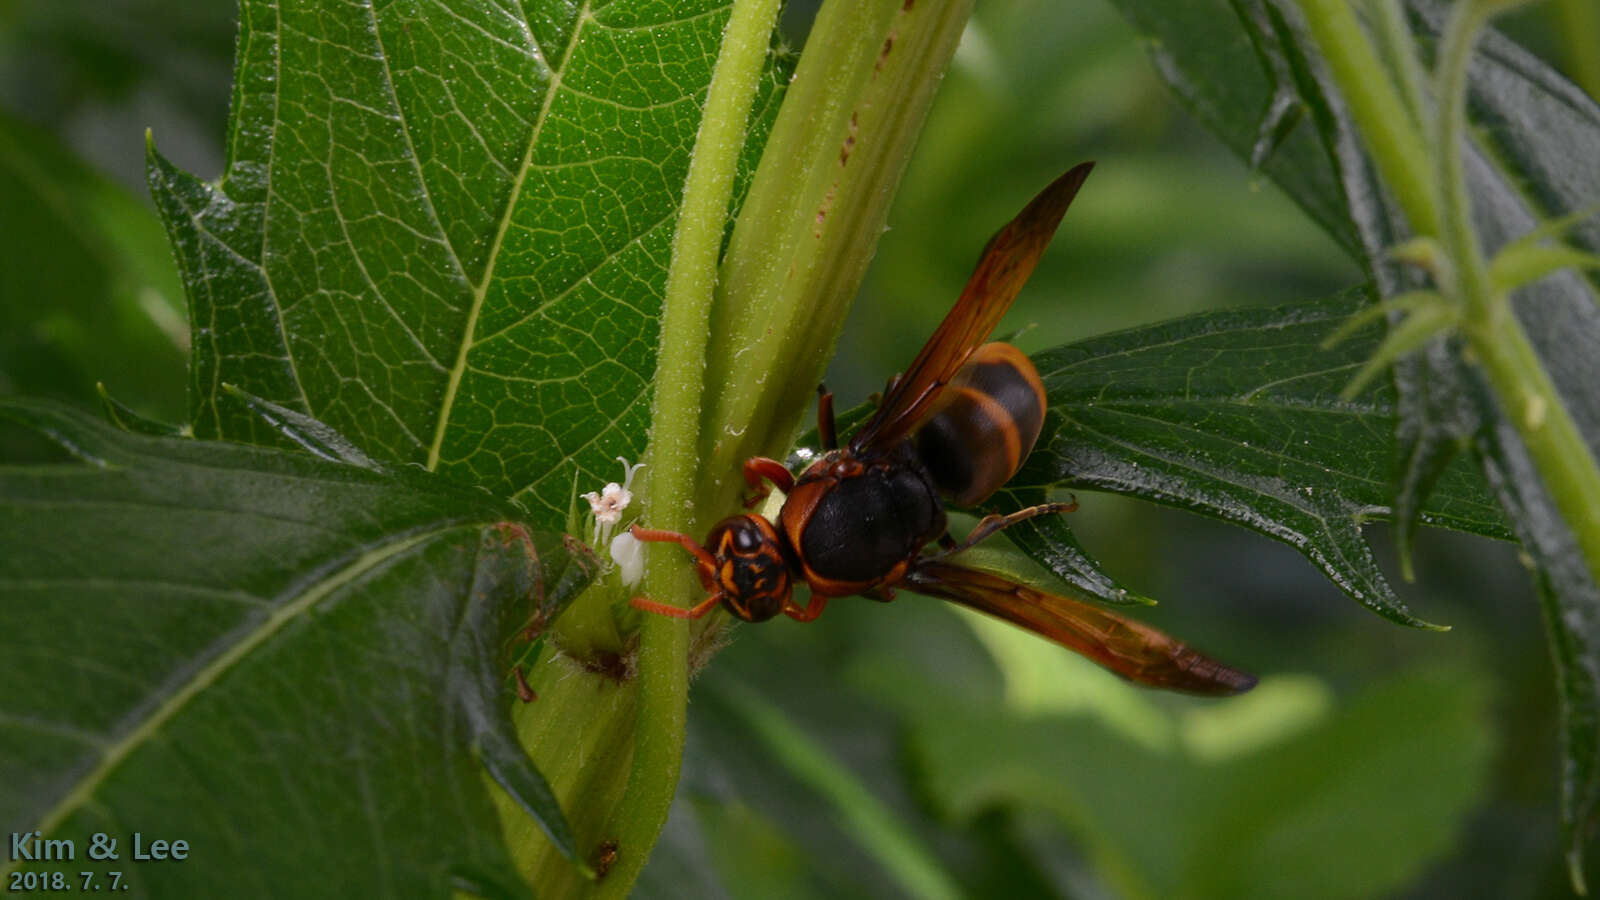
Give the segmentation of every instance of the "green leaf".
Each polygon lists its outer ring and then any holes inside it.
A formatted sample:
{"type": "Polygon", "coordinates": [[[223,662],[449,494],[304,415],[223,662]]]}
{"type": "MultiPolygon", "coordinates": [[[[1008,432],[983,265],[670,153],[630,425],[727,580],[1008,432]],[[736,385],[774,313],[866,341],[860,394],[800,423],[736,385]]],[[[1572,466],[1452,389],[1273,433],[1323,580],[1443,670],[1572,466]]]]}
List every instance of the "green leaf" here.
{"type": "MultiPolygon", "coordinates": [[[[948,895],[952,885],[961,896],[1032,896],[1016,890],[1017,873],[1006,870],[1012,892],[976,882],[969,853],[951,853],[951,835],[931,828],[925,805],[907,796],[900,745],[901,721],[889,709],[853,684],[858,665],[883,662],[886,677],[910,692],[926,691],[933,682],[921,676],[921,666],[943,664],[940,674],[986,673],[991,666],[942,605],[904,596],[891,605],[842,600],[828,612],[826,627],[752,627],[744,630],[695,683],[682,780],[663,839],[639,883],[641,891],[655,883],[657,890],[641,896],[680,897],[686,890],[662,879],[660,873],[689,869],[707,881],[721,881],[730,896],[767,896],[801,887],[801,895],[851,898],[948,895]],[[966,654],[950,659],[951,643],[923,626],[930,620],[948,626],[966,654]],[[747,830],[741,838],[723,834],[730,822],[743,820],[747,830]],[[740,851],[759,854],[769,867],[758,871],[740,851]],[[872,636],[857,627],[868,622],[881,626],[872,636]]],[[[971,689],[974,683],[956,677],[955,692],[971,689]]]]}
{"type": "MultiPolygon", "coordinates": [[[[1394,324],[1385,340],[1377,346],[1340,393],[1346,399],[1353,399],[1368,385],[1392,365],[1405,356],[1416,352],[1433,340],[1447,337],[1451,329],[1460,323],[1460,313],[1457,307],[1442,300],[1421,306],[1407,314],[1403,320],[1394,324]]],[[[1416,292],[1411,292],[1401,297],[1416,296],[1416,292]]]]}
{"type": "Polygon", "coordinates": [[[1168,0],[1116,0],[1115,4],[1148,42],[1153,64],[1182,104],[1239,156],[1270,176],[1352,255],[1359,255],[1361,244],[1348,213],[1326,151],[1301,114],[1294,119],[1302,124],[1281,132],[1287,109],[1306,105],[1295,89],[1294,76],[1271,26],[1270,8],[1257,0],[1202,0],[1193,3],[1168,0]]]}
{"type": "Polygon", "coordinates": [[[102,381],[142,413],[175,420],[182,412],[184,352],[188,342],[179,283],[157,219],[132,196],[85,165],[52,138],[0,113],[0,238],[9,259],[0,269],[0,394],[23,393],[56,397],[87,407],[98,403],[95,384],[102,381]]]}
{"type": "Polygon", "coordinates": [[[112,396],[102,383],[96,385],[107,420],[125,431],[153,436],[174,437],[189,437],[190,433],[188,427],[155,420],[143,416],[112,396]]]}
{"type": "MultiPolygon", "coordinates": [[[[609,481],[618,454],[636,460],[645,446],[661,298],[685,171],[728,9],[726,0],[666,4],[637,0],[596,6],[544,0],[518,12],[490,4],[453,4],[451,9],[384,3],[355,11],[330,4],[281,4],[244,2],[227,168],[219,187],[204,184],[150,153],[150,180],[190,290],[196,336],[190,410],[197,435],[271,444],[282,439],[221,389],[231,383],[265,401],[324,421],[375,460],[416,464],[525,503],[536,521],[552,528],[566,515],[576,469],[584,483],[609,481]]],[[[787,65],[773,55],[754,115],[773,116],[787,65]]],[[[750,162],[765,134],[763,118],[746,142],[750,162]]]]}
{"type": "MultiPolygon", "coordinates": [[[[1570,870],[1579,884],[1584,839],[1600,811],[1600,591],[1585,566],[1573,536],[1533,464],[1515,428],[1491,398],[1481,373],[1450,344],[1443,344],[1395,369],[1401,398],[1400,436],[1403,460],[1419,460],[1414,477],[1403,477],[1397,504],[1403,511],[1428,489],[1437,458],[1446,457],[1469,440],[1518,537],[1539,569],[1540,590],[1556,600],[1544,605],[1554,647],[1563,710],[1563,819],[1570,870]]],[[[1600,142],[1600,105],[1529,54],[1492,32],[1484,34],[1470,70],[1467,103],[1474,138],[1467,148],[1468,192],[1475,204],[1474,226],[1490,252],[1600,198],[1600,173],[1579,149],[1600,142]]],[[[1566,272],[1520,289],[1513,309],[1590,449],[1600,446],[1600,394],[1592,377],[1593,361],[1600,353],[1600,313],[1595,274],[1566,272]]],[[[1350,204],[1368,253],[1400,229],[1398,214],[1384,206],[1352,199],[1350,204]]],[[[1427,45],[1444,30],[1447,10],[1436,3],[1413,3],[1412,24],[1427,45]]],[[[1346,173],[1346,194],[1352,198],[1371,198],[1378,193],[1369,171],[1362,169],[1346,173]]],[[[1567,242],[1585,251],[1600,251],[1600,223],[1573,226],[1567,242]]],[[[1350,125],[1334,115],[1324,120],[1325,141],[1349,140],[1350,125]]],[[[1391,295],[1402,275],[1374,266],[1380,289],[1391,295]]]]}
{"type": "MultiPolygon", "coordinates": [[[[1395,367],[1398,401],[1395,510],[1403,555],[1418,513],[1455,454],[1471,446],[1524,547],[1545,574],[1540,577],[1554,602],[1545,606],[1561,673],[1565,751],[1563,807],[1570,861],[1578,859],[1584,834],[1600,810],[1600,590],[1581,564],[1575,541],[1532,465],[1515,430],[1507,424],[1477,370],[1461,358],[1458,343],[1437,341],[1395,367]]],[[[1262,167],[1369,268],[1382,295],[1391,297],[1419,287],[1417,276],[1385,260],[1385,250],[1407,237],[1403,221],[1376,180],[1338,96],[1290,25],[1293,11],[1252,1],[1171,4],[1160,0],[1119,0],[1118,5],[1156,42],[1157,67],[1193,112],[1235,149],[1247,145],[1286,69],[1314,124],[1262,167]],[[1231,51],[1254,39],[1270,61],[1252,69],[1231,51]]],[[[1490,252],[1600,199],[1600,173],[1587,149],[1600,145],[1600,105],[1530,54],[1491,31],[1481,38],[1469,71],[1467,111],[1471,128],[1465,168],[1477,232],[1490,252]]],[[[1523,288],[1516,297],[1516,315],[1590,447],[1600,446],[1600,395],[1592,378],[1593,360],[1600,357],[1600,274],[1563,272],[1523,288]]],[[[1448,8],[1431,0],[1410,0],[1406,5],[1426,57],[1443,30],[1448,8]]],[[[1600,224],[1592,220],[1573,225],[1565,240],[1580,252],[1600,252],[1600,224]]]]}
{"type": "MultiPolygon", "coordinates": [[[[1393,391],[1386,384],[1348,402],[1339,393],[1381,338],[1376,329],[1365,329],[1331,350],[1319,349],[1323,339],[1364,303],[1365,293],[1352,294],[1277,308],[1207,313],[1088,340],[1035,355],[1051,406],[1045,429],[1031,457],[996,502],[1006,512],[1030,498],[1021,492],[1064,486],[1122,493],[1241,524],[1295,547],[1354,599],[1394,621],[1423,625],[1393,593],[1360,532],[1362,523],[1389,517],[1387,473],[1396,411],[1393,391]]],[[[1423,519],[1431,524],[1504,539],[1510,536],[1490,496],[1469,470],[1456,468],[1430,500],[1423,519]]],[[[1092,569],[1051,558],[1066,544],[1018,529],[1018,546],[1092,595],[1113,602],[1127,599],[1092,569]]],[[[1050,526],[1066,536],[1065,521],[1050,526]]]]}
{"type": "MultiPolygon", "coordinates": [[[[1281,896],[1285,885],[1293,885],[1297,897],[1336,898],[1378,897],[1399,889],[1452,844],[1458,823],[1480,796],[1490,774],[1489,692],[1482,676],[1467,668],[1413,673],[1358,696],[1332,714],[1306,720],[1294,732],[1221,759],[1208,758],[1188,736],[1158,747],[1131,741],[1091,717],[1019,715],[994,706],[974,709],[959,730],[928,721],[916,727],[911,742],[929,797],[958,822],[994,810],[1047,810],[1077,838],[1099,873],[1124,897],[1244,898],[1281,896]]],[[[1197,727],[1212,710],[1194,709],[1178,721],[1197,727]]],[[[1214,713],[1233,712],[1234,700],[1214,713]]]]}
{"type": "MultiPolygon", "coordinates": [[[[1047,489],[1080,488],[1134,496],[1240,524],[1295,547],[1353,598],[1395,622],[1424,626],[1394,594],[1360,532],[1363,523],[1393,518],[1386,481],[1396,414],[1393,388],[1384,383],[1349,401],[1340,392],[1384,339],[1375,328],[1362,329],[1332,349],[1322,346],[1368,300],[1364,291],[1282,307],[1205,313],[1090,339],[1034,355],[1051,409],[1036,447],[1021,471],[986,504],[991,511],[1010,512],[1044,501],[1047,489]]],[[[1068,517],[1052,516],[1026,521],[1004,532],[1022,551],[1083,593],[1108,603],[1150,603],[1103,570],[1073,536],[1068,517]]],[[[1431,525],[1502,539],[1513,538],[1491,494],[1469,468],[1456,465],[1429,498],[1422,520],[1431,525]]],[[[872,412],[870,402],[838,416],[839,434],[847,434],[872,412]]],[[[812,428],[796,444],[814,455],[818,437],[812,428]]],[[[797,451],[786,462],[797,470],[814,457],[797,451]]]]}
{"type": "Polygon", "coordinates": [[[254,396],[232,385],[224,384],[222,388],[223,393],[238,400],[287,441],[321,458],[363,468],[381,471],[383,467],[325,424],[307,415],[254,396]]]}
{"type": "MultiPolygon", "coordinates": [[[[1099,564],[1078,541],[1064,516],[1055,515],[1029,519],[1005,531],[1007,538],[1021,550],[1080,591],[1105,602],[1121,604],[1151,604],[1157,602],[1130,589],[1101,569],[1099,564]]],[[[990,501],[999,508],[1012,511],[1040,504],[1047,501],[1047,493],[1044,489],[1007,486],[990,501]]]]}
{"type": "Polygon", "coordinates": [[[1495,291],[1508,292],[1535,282],[1564,269],[1600,268],[1600,255],[1584,252],[1562,245],[1513,245],[1506,246],[1492,261],[1490,275],[1495,291]]]}
{"type": "Polygon", "coordinates": [[[95,831],[119,837],[125,851],[132,834],[190,841],[193,855],[178,866],[81,862],[97,872],[118,868],[134,891],[154,896],[277,895],[281,894],[438,896],[452,884],[488,886],[507,896],[527,893],[509,859],[483,774],[484,765],[571,857],[577,855],[564,818],[543,779],[518,749],[510,719],[509,661],[523,623],[550,620],[587,583],[595,565],[585,549],[520,525],[515,507],[425,472],[387,474],[272,449],[128,434],[56,407],[18,401],[0,405],[0,415],[48,435],[77,456],[78,463],[0,467],[0,670],[9,689],[0,718],[0,828],[86,842],[95,831]]]}

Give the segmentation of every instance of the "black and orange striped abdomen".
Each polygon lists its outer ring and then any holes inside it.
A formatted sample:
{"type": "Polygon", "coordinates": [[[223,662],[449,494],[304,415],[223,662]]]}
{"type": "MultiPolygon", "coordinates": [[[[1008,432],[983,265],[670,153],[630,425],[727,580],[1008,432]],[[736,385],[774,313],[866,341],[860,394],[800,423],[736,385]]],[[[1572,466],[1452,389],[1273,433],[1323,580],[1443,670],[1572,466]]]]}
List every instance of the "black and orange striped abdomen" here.
{"type": "Polygon", "coordinates": [[[938,407],[916,433],[917,453],[940,491],[958,506],[974,507],[995,492],[1013,476],[1030,453],[1042,427],[1046,402],[1044,387],[1035,367],[1022,352],[1007,343],[993,342],[978,348],[941,394],[938,407]]]}

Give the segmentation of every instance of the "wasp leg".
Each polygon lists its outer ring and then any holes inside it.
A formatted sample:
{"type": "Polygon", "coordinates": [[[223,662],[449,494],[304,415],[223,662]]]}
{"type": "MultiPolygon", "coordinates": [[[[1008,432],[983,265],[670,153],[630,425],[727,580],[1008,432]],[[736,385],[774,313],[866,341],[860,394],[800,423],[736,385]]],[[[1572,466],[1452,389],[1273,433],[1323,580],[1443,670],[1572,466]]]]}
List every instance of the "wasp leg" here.
{"type": "Polygon", "coordinates": [[[770,493],[771,488],[764,482],[769,481],[785,494],[793,491],[794,479],[791,473],[778,461],[763,457],[756,457],[745,461],[743,468],[743,474],[752,491],[744,500],[744,508],[752,508],[766,498],[770,493]]]}
{"type": "Polygon", "coordinates": [[[644,542],[677,542],[695,556],[698,562],[714,571],[716,564],[714,557],[692,538],[682,533],[667,530],[645,529],[635,524],[629,527],[630,534],[637,540],[644,542]]]}
{"type": "Polygon", "coordinates": [[[784,607],[783,612],[798,622],[811,622],[820,616],[827,604],[827,597],[819,594],[812,594],[808,603],[805,607],[801,607],[791,599],[786,602],[784,607]]]}
{"type": "Polygon", "coordinates": [[[947,551],[953,551],[958,545],[955,539],[947,531],[938,538],[938,542],[942,550],[947,551]]]}
{"type": "Polygon", "coordinates": [[[664,530],[644,529],[636,524],[629,527],[629,533],[637,540],[644,542],[677,542],[695,557],[697,565],[697,573],[703,585],[708,590],[713,590],[717,564],[714,557],[704,548],[687,535],[677,532],[664,530]]]}
{"type": "Polygon", "coordinates": [[[952,555],[975,545],[997,532],[1027,519],[1042,515],[1071,512],[1078,508],[1075,499],[1068,502],[1047,503],[1025,508],[1008,515],[992,514],[983,518],[962,542],[947,545],[942,539],[940,543],[942,548],[933,558],[941,558],[952,555]]]}
{"type": "Polygon", "coordinates": [[[721,599],[722,595],[718,592],[711,595],[706,600],[695,606],[687,609],[649,600],[644,597],[634,597],[629,601],[632,606],[643,611],[674,618],[697,619],[709,612],[721,599]]]}
{"type": "Polygon", "coordinates": [[[830,451],[838,448],[832,393],[826,390],[824,385],[818,384],[818,432],[823,450],[830,451]]]}

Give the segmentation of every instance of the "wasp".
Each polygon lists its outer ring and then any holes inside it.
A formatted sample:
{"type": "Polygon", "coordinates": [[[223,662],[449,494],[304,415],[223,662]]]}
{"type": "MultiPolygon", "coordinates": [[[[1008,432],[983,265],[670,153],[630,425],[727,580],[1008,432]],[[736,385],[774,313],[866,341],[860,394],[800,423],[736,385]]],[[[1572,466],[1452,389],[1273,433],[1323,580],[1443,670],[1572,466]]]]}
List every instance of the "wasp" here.
{"type": "Polygon", "coordinates": [[[1158,687],[1209,695],[1236,694],[1255,686],[1255,677],[1207,657],[1159,630],[1109,611],[954,562],[951,557],[1005,528],[1031,517],[1074,510],[1076,503],[1048,503],[982,519],[962,542],[949,536],[944,500],[965,508],[979,505],[1017,473],[1039,436],[1047,404],[1044,386],[1031,360],[1010,344],[985,342],[1027,280],[1094,164],[1084,162],[1051,183],[989,241],[959,299],[905,372],[890,380],[877,408],[842,447],[838,443],[831,394],[819,387],[818,434],[825,453],[795,478],[783,464],[768,458],[751,458],[743,467],[752,506],[776,486],[786,497],[775,522],[751,513],[718,521],[702,545],[684,533],[631,527],[638,541],[677,542],[694,555],[707,600],[686,609],[635,597],[631,605],[651,613],[697,619],[719,604],[742,621],[761,622],[783,614],[803,623],[817,619],[831,597],[861,595],[888,602],[899,588],[947,600],[997,617],[1075,650],[1125,678],[1158,687]],[[792,597],[797,581],[809,587],[810,599],[803,607],[792,597]]]}

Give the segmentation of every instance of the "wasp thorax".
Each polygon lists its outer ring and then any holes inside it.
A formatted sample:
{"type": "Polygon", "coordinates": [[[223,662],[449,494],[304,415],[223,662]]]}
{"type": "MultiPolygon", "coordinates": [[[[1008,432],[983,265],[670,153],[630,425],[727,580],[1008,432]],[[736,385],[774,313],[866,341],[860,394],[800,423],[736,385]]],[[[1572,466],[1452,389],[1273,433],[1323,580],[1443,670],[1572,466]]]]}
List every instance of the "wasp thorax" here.
{"type": "Polygon", "coordinates": [[[766,519],[755,515],[742,515],[728,518],[717,524],[708,535],[706,545],[716,560],[715,589],[720,592],[724,606],[735,616],[746,621],[759,622],[772,618],[782,612],[791,595],[789,568],[775,529],[766,519]]]}

